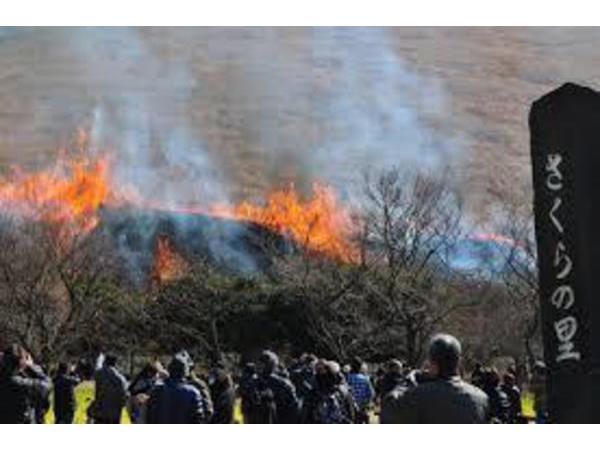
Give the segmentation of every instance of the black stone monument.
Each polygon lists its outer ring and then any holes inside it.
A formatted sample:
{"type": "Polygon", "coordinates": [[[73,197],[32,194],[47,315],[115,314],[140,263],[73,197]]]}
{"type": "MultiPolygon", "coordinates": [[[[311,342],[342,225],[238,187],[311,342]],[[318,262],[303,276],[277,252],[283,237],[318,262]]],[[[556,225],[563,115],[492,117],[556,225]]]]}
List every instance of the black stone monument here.
{"type": "Polygon", "coordinates": [[[548,369],[547,384],[550,415],[554,423],[600,423],[600,94],[591,89],[569,83],[533,102],[529,118],[534,189],[534,206],[538,255],[539,281],[545,361],[548,369]]]}

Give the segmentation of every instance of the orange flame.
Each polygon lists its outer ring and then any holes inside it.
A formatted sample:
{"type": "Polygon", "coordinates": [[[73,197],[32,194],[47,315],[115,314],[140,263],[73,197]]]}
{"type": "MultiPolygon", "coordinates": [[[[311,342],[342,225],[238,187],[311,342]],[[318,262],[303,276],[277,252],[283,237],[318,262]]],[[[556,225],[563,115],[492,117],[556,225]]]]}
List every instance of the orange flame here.
{"type": "Polygon", "coordinates": [[[48,170],[30,174],[16,167],[6,178],[0,178],[0,206],[6,211],[31,219],[66,226],[71,234],[91,231],[98,223],[98,209],[104,203],[114,198],[110,188],[109,165],[108,158],[102,157],[96,160],[82,157],[68,160],[61,156],[55,166],[48,170]]]}
{"type": "Polygon", "coordinates": [[[211,207],[210,212],[217,216],[249,221],[266,227],[278,233],[286,234],[303,246],[317,253],[324,254],[348,262],[355,261],[359,251],[349,242],[353,227],[349,211],[338,205],[334,191],[329,187],[316,183],[313,187],[312,197],[303,201],[291,185],[290,189],[275,191],[270,193],[264,206],[257,206],[245,201],[235,206],[217,205],[211,207]]]}
{"type": "MultiPolygon", "coordinates": [[[[98,224],[100,206],[108,204],[129,204],[149,208],[210,215],[252,222],[288,236],[309,250],[348,262],[356,260],[358,252],[349,239],[353,228],[349,211],[339,205],[332,189],[320,184],[314,184],[312,196],[303,200],[291,185],[288,189],[274,191],[268,195],[263,207],[246,201],[236,205],[213,205],[206,208],[175,208],[140,198],[125,186],[114,186],[110,171],[110,159],[104,156],[99,158],[77,157],[71,159],[61,156],[54,167],[35,173],[27,173],[17,167],[5,178],[0,178],[0,207],[4,210],[34,220],[60,225],[69,238],[93,230],[98,224]]],[[[159,241],[158,249],[167,249],[163,240],[159,241]]]]}
{"type": "Polygon", "coordinates": [[[160,235],[156,242],[156,249],[154,255],[154,261],[153,274],[152,278],[161,284],[177,280],[183,278],[190,267],[187,262],[176,250],[172,243],[166,235],[160,235]]]}

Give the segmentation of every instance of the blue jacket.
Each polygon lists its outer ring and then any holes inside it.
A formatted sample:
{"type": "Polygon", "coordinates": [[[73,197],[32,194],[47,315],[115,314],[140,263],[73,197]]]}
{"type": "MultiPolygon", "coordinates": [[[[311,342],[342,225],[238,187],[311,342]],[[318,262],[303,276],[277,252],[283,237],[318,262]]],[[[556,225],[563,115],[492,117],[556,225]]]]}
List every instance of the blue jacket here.
{"type": "Polygon", "coordinates": [[[372,386],[369,377],[360,373],[351,373],[347,375],[347,381],[354,399],[360,409],[367,407],[374,398],[375,394],[372,386]]]}
{"type": "Polygon", "coordinates": [[[204,410],[200,393],[195,387],[183,380],[179,379],[168,378],[164,383],[159,384],[152,390],[147,406],[147,422],[158,424],[189,424],[202,423],[204,416],[204,410]]]}

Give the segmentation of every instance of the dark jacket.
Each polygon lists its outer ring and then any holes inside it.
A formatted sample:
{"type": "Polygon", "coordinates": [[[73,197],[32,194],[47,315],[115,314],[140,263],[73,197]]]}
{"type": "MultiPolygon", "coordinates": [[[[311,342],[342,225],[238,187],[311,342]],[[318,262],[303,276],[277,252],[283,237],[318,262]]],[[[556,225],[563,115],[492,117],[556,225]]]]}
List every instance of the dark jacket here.
{"type": "Polygon", "coordinates": [[[408,390],[408,386],[405,384],[396,384],[393,388],[384,393],[381,398],[380,419],[380,424],[395,424],[402,423],[402,404],[405,395],[408,390]]]}
{"type": "Polygon", "coordinates": [[[213,391],[213,397],[214,401],[213,403],[214,411],[212,416],[210,422],[214,424],[230,424],[234,423],[235,389],[231,386],[218,386],[213,391]]]}
{"type": "Polygon", "coordinates": [[[78,377],[64,374],[59,374],[53,379],[54,389],[54,412],[57,423],[61,423],[72,422],[73,416],[75,409],[75,399],[74,390],[80,381],[78,377]]]}
{"type": "Polygon", "coordinates": [[[455,424],[464,423],[468,424],[485,423],[489,422],[489,408],[487,395],[481,390],[456,376],[449,378],[438,378],[419,385],[405,393],[402,403],[400,417],[401,423],[430,424],[455,424]]]}
{"type": "Polygon", "coordinates": [[[309,366],[305,364],[298,364],[290,369],[290,380],[294,385],[298,399],[300,403],[307,399],[314,390],[315,388],[315,378],[313,369],[309,366]]]}
{"type": "Polygon", "coordinates": [[[506,393],[498,386],[484,386],[484,392],[487,394],[489,402],[489,412],[491,420],[497,422],[506,423],[508,420],[510,405],[509,399],[506,393]]]}
{"type": "Polygon", "coordinates": [[[95,398],[90,408],[90,412],[95,421],[99,422],[118,423],[120,420],[122,410],[126,403],[129,394],[127,380],[115,367],[105,366],[96,371],[94,376],[95,384],[95,398]]]}
{"type": "Polygon", "coordinates": [[[147,404],[147,423],[154,424],[195,424],[204,422],[204,411],[200,394],[198,390],[184,380],[169,378],[163,382],[157,385],[152,391],[147,404]]]}
{"type": "Polygon", "coordinates": [[[11,424],[16,424],[35,423],[35,407],[42,399],[47,398],[51,388],[50,380],[38,366],[32,366],[24,372],[17,372],[13,374],[4,374],[0,379],[0,423],[11,424]]]}
{"type": "Polygon", "coordinates": [[[132,423],[141,424],[145,423],[146,402],[152,390],[156,386],[157,380],[153,377],[139,376],[130,384],[129,389],[130,399],[128,405],[128,410],[132,423]]]}
{"type": "Polygon", "coordinates": [[[343,384],[325,388],[317,388],[309,393],[303,404],[302,415],[302,423],[321,424],[331,424],[335,423],[340,424],[351,423],[355,422],[358,409],[348,385],[343,384]],[[339,412],[334,416],[339,416],[338,418],[328,419],[321,409],[326,409],[329,403],[335,405],[339,412]]]}
{"type": "Polygon", "coordinates": [[[507,395],[509,403],[508,416],[508,423],[519,423],[521,419],[522,415],[522,411],[521,394],[519,389],[517,386],[513,386],[503,385],[502,388],[503,392],[507,395]]]}
{"type": "Polygon", "coordinates": [[[260,423],[260,417],[256,402],[258,401],[256,387],[258,378],[256,374],[247,372],[243,374],[239,382],[238,389],[238,393],[241,398],[241,407],[244,423],[249,424],[260,423]]]}
{"type": "Polygon", "coordinates": [[[386,373],[381,379],[378,385],[378,394],[383,398],[386,394],[395,389],[399,386],[405,385],[405,378],[402,374],[396,373],[386,373]]]}
{"type": "Polygon", "coordinates": [[[298,420],[298,402],[294,386],[289,379],[283,377],[274,373],[262,375],[255,379],[250,387],[251,395],[254,399],[251,403],[253,410],[250,415],[253,419],[254,423],[268,423],[287,424],[296,423],[298,420]]]}

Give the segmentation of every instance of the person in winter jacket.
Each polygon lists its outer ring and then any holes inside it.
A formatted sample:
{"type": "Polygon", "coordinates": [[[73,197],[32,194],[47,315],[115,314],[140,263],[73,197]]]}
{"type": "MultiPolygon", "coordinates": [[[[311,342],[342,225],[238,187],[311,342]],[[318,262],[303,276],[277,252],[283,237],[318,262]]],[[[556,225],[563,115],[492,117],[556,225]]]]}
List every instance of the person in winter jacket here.
{"type": "Polygon", "coordinates": [[[39,366],[35,364],[30,354],[19,345],[14,344],[5,349],[2,355],[2,360],[0,364],[0,423],[11,424],[29,424],[36,423],[36,413],[35,408],[42,400],[47,398],[51,388],[51,383],[50,379],[39,366]]]}

